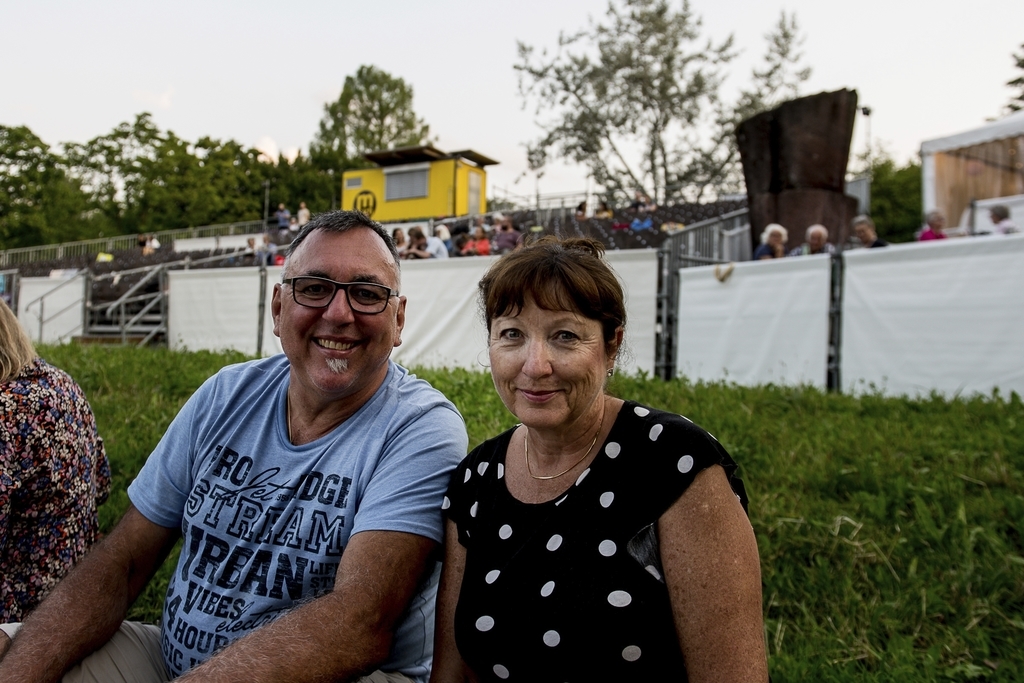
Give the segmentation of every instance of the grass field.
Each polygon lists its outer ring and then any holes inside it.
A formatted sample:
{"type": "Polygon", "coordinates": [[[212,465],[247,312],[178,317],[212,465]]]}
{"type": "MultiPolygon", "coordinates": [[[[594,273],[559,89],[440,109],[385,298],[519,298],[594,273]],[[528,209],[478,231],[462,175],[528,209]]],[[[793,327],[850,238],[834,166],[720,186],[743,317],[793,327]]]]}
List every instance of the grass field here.
{"type": "MultiPolygon", "coordinates": [[[[1019,396],[946,400],[934,398],[917,400],[831,395],[807,388],[750,388],[616,377],[609,388],[614,395],[684,414],[713,433],[738,461],[750,498],[750,514],[759,544],[764,585],[765,632],[773,681],[841,681],[1024,680],[1024,440],[1024,407],[1019,396]]],[[[101,509],[103,528],[110,529],[128,505],[125,489],[177,411],[199,384],[224,364],[244,360],[239,354],[177,353],[161,350],[66,346],[41,348],[41,355],[69,372],[84,388],[95,412],[114,469],[114,494],[101,509]]],[[[465,416],[472,446],[516,422],[499,401],[485,373],[427,370],[419,372],[454,401],[465,416]]],[[[132,609],[132,618],[157,620],[170,567],[169,563],[132,609]]]]}

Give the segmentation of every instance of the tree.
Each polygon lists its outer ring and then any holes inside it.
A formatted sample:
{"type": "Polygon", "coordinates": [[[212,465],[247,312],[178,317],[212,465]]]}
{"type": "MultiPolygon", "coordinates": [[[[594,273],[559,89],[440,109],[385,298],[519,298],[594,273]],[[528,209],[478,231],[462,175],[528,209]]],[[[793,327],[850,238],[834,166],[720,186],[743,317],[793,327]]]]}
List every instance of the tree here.
{"type": "Polygon", "coordinates": [[[764,58],[764,68],[753,70],[751,87],[742,91],[734,109],[734,113],[737,123],[758,113],[772,109],[785,101],[799,97],[801,84],[811,77],[811,67],[799,67],[803,54],[797,51],[804,41],[800,34],[795,12],[788,18],[783,9],[773,30],[764,36],[769,45],[764,58]]]}
{"type": "MultiPolygon", "coordinates": [[[[1009,81],[1006,85],[1019,91],[1016,95],[1014,95],[1006,106],[1006,113],[1009,114],[1024,109],[1024,74],[1016,78],[1009,81]]],[[[1010,54],[1015,62],[1015,68],[1024,71],[1024,42],[1020,45],[1022,50],[1020,54],[1010,54]]]]}
{"type": "Polygon", "coordinates": [[[321,170],[338,174],[348,168],[364,167],[368,164],[361,156],[369,152],[389,148],[424,144],[428,141],[429,126],[417,117],[413,109],[413,89],[401,78],[395,77],[371,65],[362,65],[353,76],[347,76],[339,100],[325,104],[324,113],[319,129],[310,145],[310,159],[321,170]]]}
{"type": "Polygon", "coordinates": [[[604,21],[572,35],[560,34],[558,53],[550,59],[545,52],[536,58],[532,47],[519,43],[519,61],[514,67],[519,74],[520,93],[524,101],[537,100],[537,113],[551,113],[552,119],[539,122],[545,134],[527,149],[531,170],[541,170],[552,154],[587,166],[594,179],[610,193],[629,194],[629,190],[645,188],[658,202],[679,195],[687,187],[696,198],[718,180],[707,164],[708,149],[702,144],[697,133],[717,104],[722,66],[733,58],[731,37],[718,44],[700,39],[701,23],[685,0],[678,11],[671,9],[667,0],[623,0],[609,3],[604,21]]]}
{"type": "Polygon", "coordinates": [[[890,155],[883,151],[873,158],[872,167],[870,213],[876,225],[879,237],[891,242],[902,242],[913,241],[915,232],[920,228],[922,220],[921,212],[922,192],[921,165],[916,161],[911,161],[899,167],[890,155]]]}
{"type": "Polygon", "coordinates": [[[0,126],[0,248],[16,248],[97,236],[97,228],[90,215],[87,197],[76,180],[68,175],[65,160],[26,127],[14,127],[0,126]]]}

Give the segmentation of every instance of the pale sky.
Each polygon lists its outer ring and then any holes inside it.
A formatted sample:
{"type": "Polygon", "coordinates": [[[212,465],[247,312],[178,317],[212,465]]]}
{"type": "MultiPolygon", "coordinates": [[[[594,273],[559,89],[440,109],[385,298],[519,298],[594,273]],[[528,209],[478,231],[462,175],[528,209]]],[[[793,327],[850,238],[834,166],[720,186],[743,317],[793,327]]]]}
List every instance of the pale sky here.
{"type": "MultiPolygon", "coordinates": [[[[193,0],[158,3],[120,1],[72,2],[6,0],[0,7],[5,39],[0,125],[26,125],[48,143],[84,142],[147,110],[159,126],[192,141],[205,135],[278,150],[306,149],[318,126],[325,102],[338,98],[344,78],[363,64],[373,64],[413,85],[415,111],[429,124],[441,150],[472,149],[502,162],[490,170],[489,185],[532,196],[537,181],[542,193],[583,191],[587,173],[579,167],[554,167],[538,181],[531,176],[516,182],[526,169],[523,144],[539,136],[532,105],[523,110],[514,70],[517,39],[540,48],[555,46],[559,30],[576,31],[607,8],[605,0],[520,0],[512,4],[463,0],[354,2],[295,0],[289,2],[193,0]]],[[[727,95],[744,85],[765,51],[764,37],[783,10],[795,11],[804,37],[804,64],[814,69],[801,94],[846,88],[858,90],[861,104],[872,107],[871,136],[902,161],[917,153],[922,141],[970,129],[1000,115],[1012,92],[1004,83],[1018,75],[1010,56],[1024,44],[1024,3],[1017,0],[932,1],[886,0],[835,3],[818,0],[693,0],[692,8],[704,20],[704,36],[720,41],[731,33],[741,54],[728,68],[727,95]]],[[[854,151],[864,150],[866,139],[862,120],[854,132],[854,151]]]]}

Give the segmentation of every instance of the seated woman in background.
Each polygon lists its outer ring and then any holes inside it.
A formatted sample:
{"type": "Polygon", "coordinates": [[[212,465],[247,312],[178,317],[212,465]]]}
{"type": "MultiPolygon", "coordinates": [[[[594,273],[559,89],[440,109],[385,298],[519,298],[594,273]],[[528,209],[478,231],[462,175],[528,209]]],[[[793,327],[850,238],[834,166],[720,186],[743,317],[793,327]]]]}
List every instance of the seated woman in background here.
{"type": "Polygon", "coordinates": [[[626,315],[622,288],[596,240],[544,238],[495,262],[480,284],[493,382],[503,402],[522,423],[476,448],[455,471],[443,506],[447,516],[444,566],[438,597],[432,681],[666,680],[767,680],[759,560],[742,482],[734,476],[737,466],[716,439],[684,417],[611,396],[604,390],[621,348],[626,315]]]}
{"type": "Polygon", "coordinates": [[[766,226],[761,235],[761,243],[754,252],[752,260],[760,260],[782,258],[785,256],[785,246],[788,241],[788,232],[783,226],[776,223],[773,223],[766,226]]]}
{"type": "Polygon", "coordinates": [[[490,255],[490,242],[487,234],[485,230],[482,226],[477,226],[474,230],[472,237],[462,247],[460,251],[460,256],[468,256],[479,255],[483,256],[490,255]]]}
{"type": "Polygon", "coordinates": [[[21,621],[87,551],[100,534],[96,508],[108,497],[111,474],[102,439],[98,435],[94,416],[82,391],[70,376],[36,356],[31,342],[8,306],[0,301],[0,623],[21,621]]]}
{"type": "Polygon", "coordinates": [[[408,245],[407,244],[405,233],[401,227],[395,227],[392,233],[392,237],[396,248],[400,256],[405,251],[408,245]]]}

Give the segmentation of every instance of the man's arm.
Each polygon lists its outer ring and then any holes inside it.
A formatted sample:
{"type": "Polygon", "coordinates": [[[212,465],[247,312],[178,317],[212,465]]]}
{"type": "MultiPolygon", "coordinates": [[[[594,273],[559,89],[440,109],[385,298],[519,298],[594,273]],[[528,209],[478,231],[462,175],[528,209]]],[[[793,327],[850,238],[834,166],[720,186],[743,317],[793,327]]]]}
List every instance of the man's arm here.
{"type": "Polygon", "coordinates": [[[430,564],[431,556],[438,544],[427,538],[409,533],[388,531],[364,531],[352,536],[342,555],[333,591],[293,610],[270,624],[235,642],[203,664],[178,679],[183,682],[214,681],[349,681],[374,670],[388,657],[397,623],[412,599],[430,564]]]}
{"type": "Polygon", "coordinates": [[[94,547],[27,619],[0,664],[0,679],[7,683],[34,683],[58,681],[64,673],[85,656],[104,644],[118,629],[132,603],[169,553],[180,534],[178,529],[161,527],[149,521],[131,505],[111,534],[94,547]]]}

